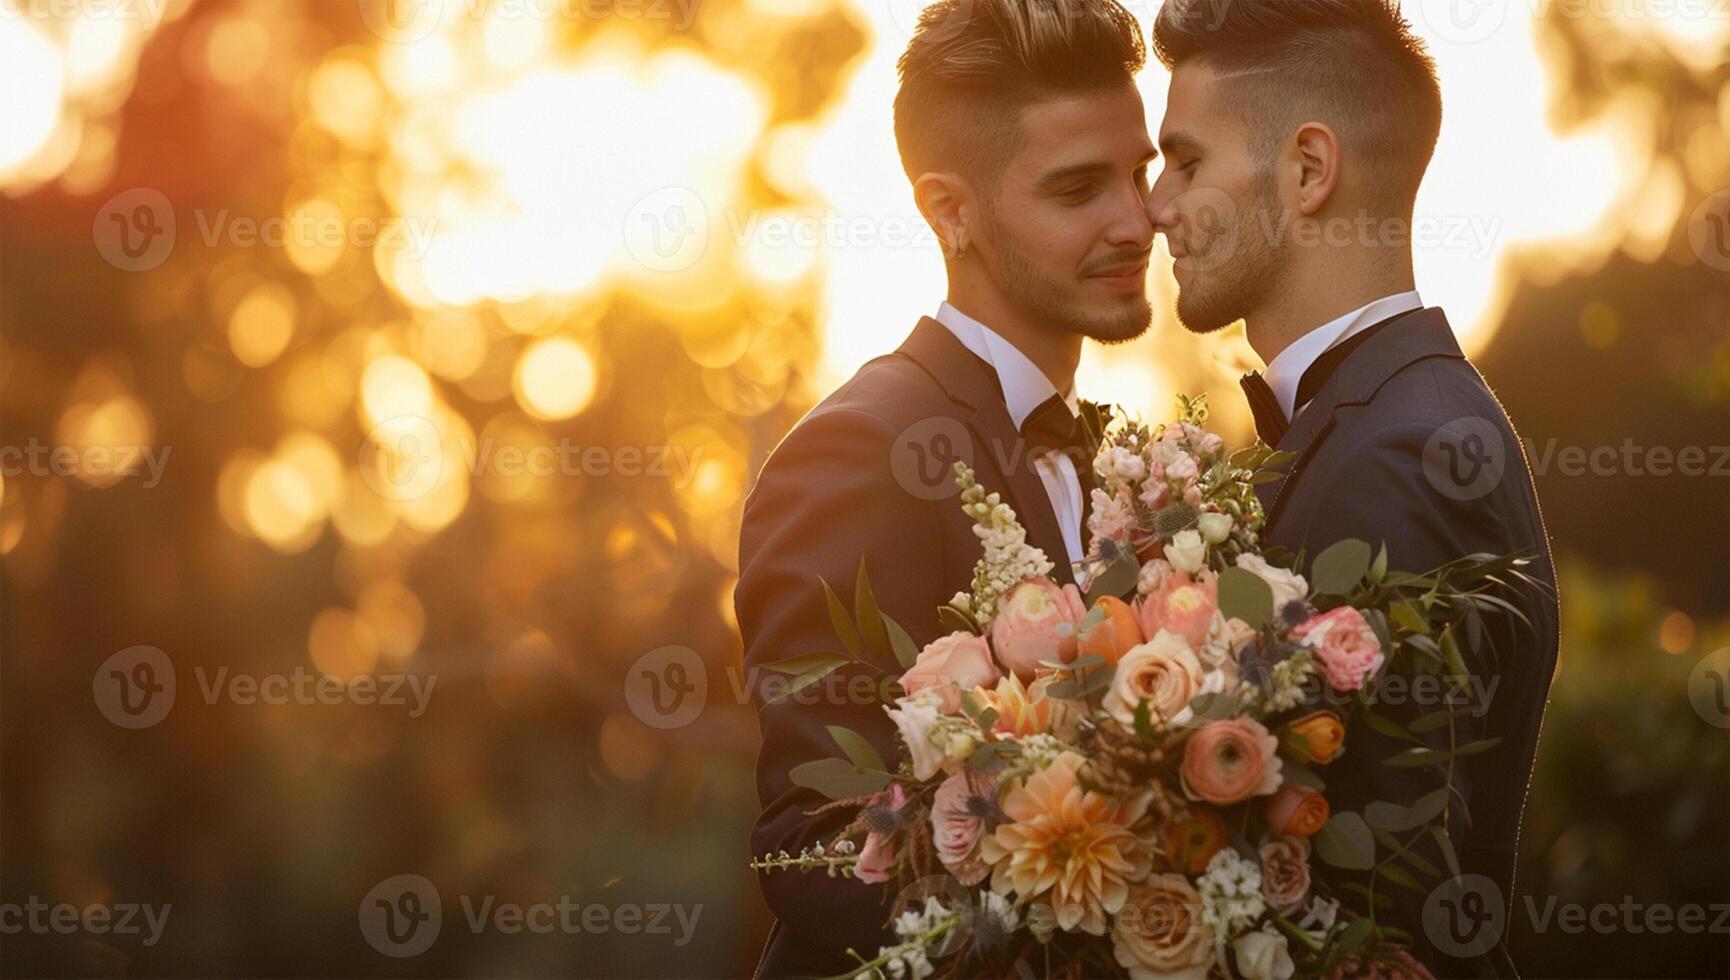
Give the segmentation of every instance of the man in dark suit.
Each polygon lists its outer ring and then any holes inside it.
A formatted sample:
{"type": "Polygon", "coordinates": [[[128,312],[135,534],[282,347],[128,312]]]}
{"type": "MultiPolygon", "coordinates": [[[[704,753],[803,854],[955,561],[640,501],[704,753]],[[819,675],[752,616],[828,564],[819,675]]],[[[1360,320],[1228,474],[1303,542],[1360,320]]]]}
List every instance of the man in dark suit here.
{"type": "MultiPolygon", "coordinates": [[[[1150,317],[1144,281],[1153,230],[1145,209],[1146,168],[1154,154],[1134,77],[1146,55],[1135,20],[1113,0],[941,0],[927,8],[901,62],[895,120],[897,143],[919,207],[944,244],[949,296],[894,352],[872,360],[793,428],[767,461],[745,506],[735,604],[764,739],[756,773],[763,811],[752,832],[752,853],[790,852],[830,840],[850,816],[840,811],[812,814],[828,800],[788,778],[795,765],[842,754],[825,726],[840,725],[865,735],[885,760],[899,756],[893,727],[871,688],[901,673],[894,663],[841,671],[793,697],[769,704],[786,680],[764,666],[800,654],[839,649],[818,578],[847,596],[863,557],[880,607],[922,645],[939,636],[936,608],[969,585],[980,547],[952,480],[950,462],[965,459],[988,490],[1003,494],[1062,582],[1074,581],[1072,563],[1079,559],[1088,467],[1073,454],[1082,439],[1073,379],[1084,338],[1124,342],[1146,331],[1150,317]]],[[[836,974],[892,942],[886,888],[815,872],[777,871],[759,879],[776,921],[757,971],[767,977],[836,974]]]]}
{"type": "MultiPolygon", "coordinates": [[[[1527,553],[1540,587],[1520,587],[1511,598],[1525,617],[1493,616],[1468,658],[1473,674],[1455,744],[1498,739],[1490,749],[1458,758],[1453,777],[1471,820],[1453,806],[1448,823],[1462,874],[1451,877],[1439,847],[1424,846],[1418,855],[1439,870],[1413,891],[1390,887],[1397,904],[1378,918],[1411,933],[1415,954],[1439,976],[1515,976],[1505,939],[1514,902],[1515,845],[1547,692],[1557,657],[1557,609],[1548,541],[1519,440],[1498,402],[1458,346],[1441,310],[1424,307],[1414,286],[1410,242],[1415,196],[1440,130],[1441,100],[1433,64],[1391,0],[1168,0],[1154,28],[1156,54],[1173,73],[1160,139],[1167,163],[1149,197],[1149,211],[1176,260],[1179,319],[1200,334],[1243,319],[1249,342],[1268,368],[1243,380],[1262,441],[1295,455],[1282,481],[1258,488],[1268,512],[1267,541],[1314,555],[1350,537],[1387,547],[1390,567],[1418,573],[1472,553],[1527,553]]],[[[1440,767],[1389,767],[1379,761],[1412,745],[1359,725],[1348,736],[1346,755],[1326,769],[1334,809],[1360,811],[1375,799],[1408,805],[1444,783],[1440,767]]],[[[1387,692],[1377,711],[1405,722],[1445,705],[1413,691],[1387,692]]],[[[1423,738],[1446,749],[1445,728],[1423,738]]]]}

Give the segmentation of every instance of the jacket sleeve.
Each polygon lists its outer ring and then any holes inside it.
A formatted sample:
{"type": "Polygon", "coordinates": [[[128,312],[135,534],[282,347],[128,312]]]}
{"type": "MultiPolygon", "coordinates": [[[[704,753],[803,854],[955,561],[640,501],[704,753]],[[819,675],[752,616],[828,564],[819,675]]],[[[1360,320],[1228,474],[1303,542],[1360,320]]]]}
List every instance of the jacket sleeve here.
{"type": "MultiPolygon", "coordinates": [[[[1343,467],[1319,490],[1332,506],[1304,537],[1306,556],[1310,560],[1335,541],[1356,537],[1377,548],[1386,543],[1391,569],[1423,574],[1444,563],[1477,552],[1502,553],[1518,550],[1500,508],[1507,502],[1493,492],[1467,500],[1440,491],[1426,475],[1423,450],[1436,429],[1413,422],[1384,428],[1353,449],[1354,464],[1343,467]]],[[[1381,760],[1415,745],[1359,724],[1348,731],[1345,756],[1333,766],[1350,766],[1349,778],[1339,778],[1339,794],[1328,792],[1336,809],[1359,811],[1376,799],[1407,806],[1444,785],[1445,774],[1435,766],[1397,767],[1380,764],[1381,760]]],[[[1462,638],[1462,646],[1472,677],[1471,698],[1465,699],[1451,742],[1457,747],[1496,734],[1495,713],[1539,710],[1540,706],[1503,703],[1504,699],[1482,704],[1483,693],[1517,689],[1517,685],[1499,683],[1535,641],[1507,617],[1486,618],[1486,628],[1474,647],[1462,638]]],[[[1376,889],[1395,899],[1395,907],[1381,914],[1412,934],[1416,953],[1440,977],[1463,967],[1437,951],[1425,933],[1422,911],[1430,891],[1448,877],[1446,861],[1427,836],[1413,850],[1441,873],[1432,877],[1401,861],[1421,886],[1416,892],[1380,881],[1376,889]]],[[[1498,765],[1492,752],[1462,758],[1451,779],[1458,794],[1449,813],[1450,838],[1469,871],[1468,848],[1505,842],[1485,840],[1495,833],[1478,817],[1478,791],[1487,781],[1485,767],[1498,765]]],[[[1404,690],[1386,689],[1373,710],[1403,725],[1446,705],[1438,689],[1424,692],[1410,686],[1404,690]]],[[[1417,736],[1430,748],[1448,749],[1451,734],[1446,726],[1417,736]]],[[[1378,846],[1378,859],[1388,854],[1378,846]]]]}
{"type": "MultiPolygon", "coordinates": [[[[734,595],[748,681],[763,737],[757,768],[757,784],[762,809],[750,839],[755,856],[783,850],[793,854],[819,840],[826,842],[852,815],[837,811],[813,816],[807,812],[828,802],[822,795],[792,783],[788,774],[796,765],[843,754],[825,726],[842,725],[864,735],[891,764],[901,753],[879,697],[883,683],[901,672],[891,660],[878,672],[850,665],[780,703],[767,703],[789,680],[764,664],[802,654],[843,650],[829,617],[820,579],[827,581],[850,610],[858,567],[863,557],[880,608],[921,644],[935,636],[937,606],[950,597],[942,591],[941,546],[935,508],[955,501],[921,499],[901,488],[890,465],[896,431],[877,417],[846,408],[815,412],[795,427],[771,456],[747,502],[741,530],[740,578],[734,595]]],[[[768,906],[785,927],[838,955],[851,946],[868,959],[893,938],[884,926],[889,912],[885,887],[811,871],[760,872],[759,880],[768,906]]]]}

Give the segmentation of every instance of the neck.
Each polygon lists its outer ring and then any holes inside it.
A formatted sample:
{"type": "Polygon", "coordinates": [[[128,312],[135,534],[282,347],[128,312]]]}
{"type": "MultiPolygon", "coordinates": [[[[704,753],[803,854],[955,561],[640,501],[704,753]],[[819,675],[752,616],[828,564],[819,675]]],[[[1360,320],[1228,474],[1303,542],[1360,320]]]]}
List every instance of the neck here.
{"type": "Polygon", "coordinates": [[[1245,315],[1247,340],[1264,363],[1270,363],[1285,349],[1308,332],[1384,296],[1415,289],[1409,250],[1395,261],[1377,261],[1361,253],[1349,256],[1334,251],[1315,255],[1326,263],[1293,264],[1288,279],[1272,291],[1268,306],[1245,315]]]}
{"type": "Polygon", "coordinates": [[[1057,392],[1064,394],[1072,388],[1082,349],[1082,335],[1060,327],[1030,319],[1006,300],[985,276],[956,269],[951,266],[947,302],[963,313],[985,325],[1012,344],[1041,370],[1057,392]]]}

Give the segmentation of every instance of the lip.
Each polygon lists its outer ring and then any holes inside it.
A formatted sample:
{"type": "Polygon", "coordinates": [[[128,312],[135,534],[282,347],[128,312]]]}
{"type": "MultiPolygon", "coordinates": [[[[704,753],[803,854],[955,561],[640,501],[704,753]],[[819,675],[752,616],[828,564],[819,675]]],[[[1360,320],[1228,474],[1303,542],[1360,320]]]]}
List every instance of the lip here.
{"type": "Polygon", "coordinates": [[[1135,264],[1094,274],[1089,277],[1117,289],[1124,290],[1144,288],[1148,261],[1144,260],[1135,264]]]}

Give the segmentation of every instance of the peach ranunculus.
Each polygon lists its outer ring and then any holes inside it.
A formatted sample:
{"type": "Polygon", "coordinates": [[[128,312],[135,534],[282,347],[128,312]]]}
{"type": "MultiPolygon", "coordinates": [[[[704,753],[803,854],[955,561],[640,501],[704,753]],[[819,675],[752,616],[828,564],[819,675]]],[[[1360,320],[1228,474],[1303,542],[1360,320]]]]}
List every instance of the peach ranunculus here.
{"type": "Polygon", "coordinates": [[[978,687],[992,687],[1000,675],[985,637],[963,631],[956,631],[933,641],[920,651],[915,664],[902,675],[901,684],[908,695],[915,695],[926,689],[936,689],[942,697],[941,710],[948,715],[960,711],[962,692],[978,687]]]}
{"type": "Polygon", "coordinates": [[[1204,679],[1204,671],[1193,649],[1180,636],[1161,630],[1149,641],[1132,648],[1120,658],[1111,684],[1102,701],[1103,709],[1125,727],[1133,726],[1136,707],[1143,700],[1147,701],[1150,720],[1155,726],[1185,723],[1188,719],[1190,702],[1200,690],[1204,679]]]}
{"type": "Polygon", "coordinates": [[[1006,820],[981,842],[980,854],[992,867],[991,890],[1019,903],[1040,898],[1050,903],[1060,929],[1104,936],[1108,917],[1117,913],[1127,899],[1131,885],[1148,875],[1152,861],[1131,827],[1144,815],[1151,798],[1146,791],[1122,800],[1082,788],[1076,774],[1086,759],[1067,750],[1006,794],[1001,804],[1006,820]]]}
{"type": "Polygon", "coordinates": [[[1142,643],[1144,639],[1134,607],[1117,597],[1108,595],[1100,598],[1096,604],[1096,609],[1103,610],[1103,619],[1091,627],[1078,633],[1077,656],[1099,655],[1108,663],[1117,663],[1124,653],[1142,643]]]}
{"type": "Polygon", "coordinates": [[[1154,591],[1140,599],[1137,604],[1143,635],[1151,638],[1163,629],[1179,635],[1194,648],[1203,645],[1215,623],[1215,616],[1218,611],[1217,577],[1212,571],[1205,571],[1195,578],[1181,572],[1169,573],[1154,591]]]}
{"type": "Polygon", "coordinates": [[[1066,734],[1074,721],[1074,702],[1048,697],[1045,692],[1059,678],[1054,674],[1049,674],[1026,685],[1014,674],[1007,674],[1000,678],[994,689],[982,692],[982,702],[998,712],[992,727],[995,732],[1017,738],[1040,733],[1066,734]]]}
{"type": "Polygon", "coordinates": [[[1203,899],[1182,874],[1153,874],[1131,890],[1130,898],[1112,922],[1113,957],[1136,980],[1204,980],[1214,959],[1213,929],[1203,918],[1203,899]]]}
{"type": "Polygon", "coordinates": [[[1169,870],[1192,876],[1201,874],[1206,868],[1213,855],[1227,844],[1228,838],[1222,819],[1213,808],[1197,804],[1190,806],[1182,818],[1166,822],[1160,827],[1159,842],[1163,865],[1169,870]]]}
{"type": "Polygon", "coordinates": [[[1263,898],[1270,908],[1284,916],[1293,916],[1304,907],[1311,883],[1310,858],[1311,846],[1309,840],[1304,838],[1280,836],[1268,840],[1259,847],[1263,898]]]}
{"type": "Polygon", "coordinates": [[[1380,669],[1385,660],[1380,642],[1373,629],[1358,610],[1351,606],[1342,606],[1313,617],[1293,629],[1292,638],[1313,652],[1331,686],[1338,691],[1355,691],[1362,687],[1366,679],[1380,669]]]}
{"type": "Polygon", "coordinates": [[[994,780],[971,769],[965,769],[948,777],[935,791],[931,809],[934,848],[942,865],[964,885],[971,886],[983,880],[991,871],[979,853],[984,827],[984,815],[993,804],[994,780]]]}
{"type": "Polygon", "coordinates": [[[1060,587],[1048,578],[1037,577],[1025,580],[1015,586],[1001,603],[990,629],[991,646],[1003,666],[1025,680],[1031,679],[1043,661],[1070,661],[1076,657],[1075,627],[1087,612],[1078,588],[1072,584],[1060,587]]]}
{"type": "MultiPolygon", "coordinates": [[[[896,850],[888,835],[878,831],[871,831],[867,836],[854,870],[856,878],[867,883],[880,884],[888,881],[896,855],[896,850]]],[[[906,803],[905,793],[899,782],[890,782],[887,803],[891,811],[899,812],[906,803]]]]}
{"type": "Polygon", "coordinates": [[[1277,754],[1278,740],[1253,718],[1244,717],[1207,722],[1185,744],[1180,778],[1189,797],[1218,805],[1229,805],[1255,796],[1273,794],[1280,787],[1282,762],[1277,754]]]}
{"type": "Polygon", "coordinates": [[[1289,837],[1307,838],[1320,830],[1330,816],[1330,807],[1326,799],[1320,792],[1304,787],[1285,785],[1268,801],[1266,814],[1268,825],[1276,832],[1289,837]]]}
{"type": "Polygon", "coordinates": [[[1345,732],[1344,724],[1336,713],[1324,710],[1311,713],[1288,724],[1283,741],[1288,751],[1301,761],[1324,765],[1333,760],[1342,749],[1345,732]]]}

